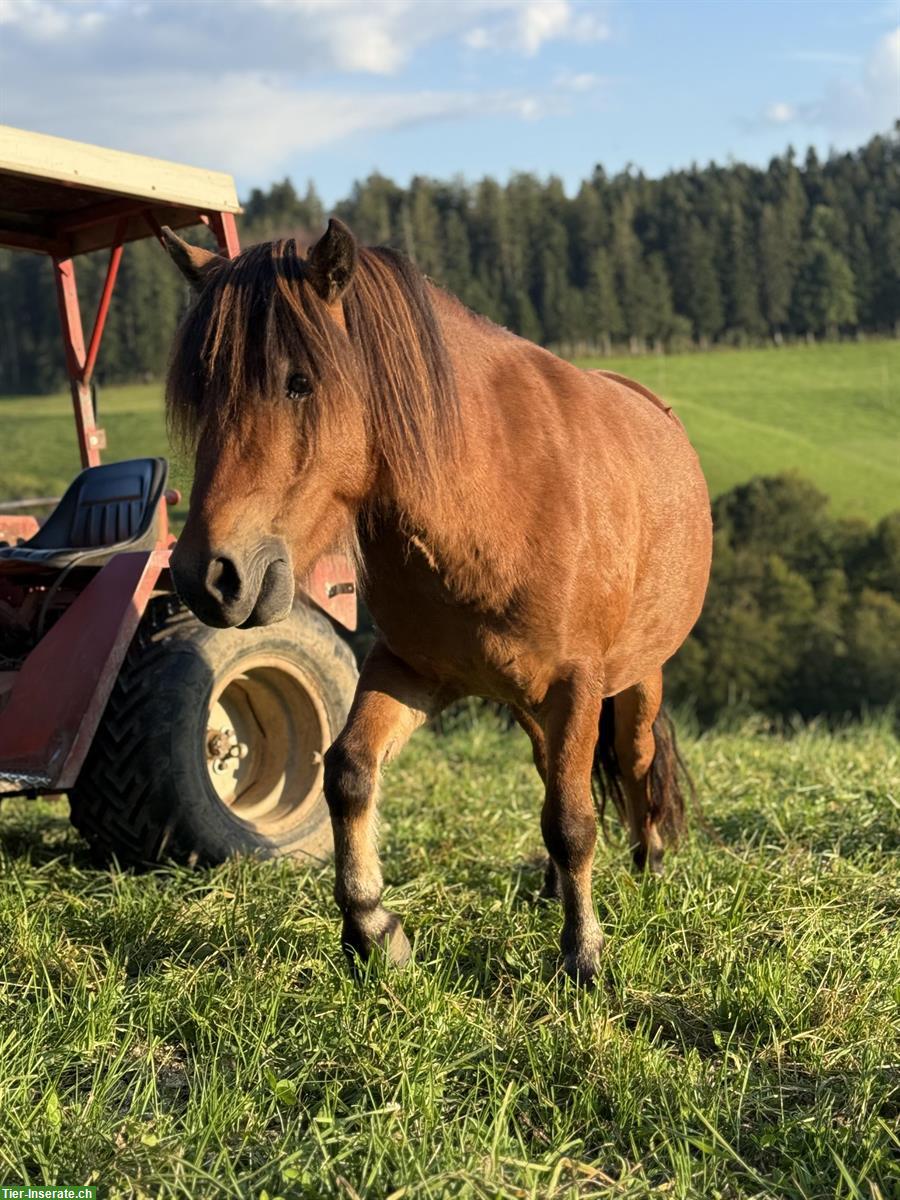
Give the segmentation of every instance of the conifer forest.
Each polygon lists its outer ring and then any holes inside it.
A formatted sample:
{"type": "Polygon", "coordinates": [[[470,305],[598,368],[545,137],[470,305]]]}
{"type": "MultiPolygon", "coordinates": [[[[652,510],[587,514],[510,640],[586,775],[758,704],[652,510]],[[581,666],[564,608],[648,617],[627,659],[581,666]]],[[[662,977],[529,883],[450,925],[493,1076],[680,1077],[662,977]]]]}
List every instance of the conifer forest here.
{"type": "MultiPolygon", "coordinates": [[[[812,149],[802,158],[790,149],[763,169],[740,164],[696,166],[652,180],[635,169],[609,175],[599,165],[571,196],[558,178],[517,173],[504,184],[488,177],[473,183],[416,177],[404,188],[375,173],[332,208],[368,244],[389,244],[408,253],[427,274],[475,310],[535,341],[569,354],[629,352],[897,333],[900,328],[900,124],[857,150],[820,159],[812,149]]],[[[165,255],[150,240],[127,246],[100,364],[100,383],[161,378],[175,325],[187,296],[165,255]]],[[[0,393],[46,392],[64,382],[55,299],[47,263],[34,256],[4,252],[0,256],[0,393]]],[[[299,192],[288,179],[247,196],[241,226],[243,245],[277,236],[313,235],[329,215],[311,183],[299,192]]],[[[78,260],[89,311],[102,282],[105,255],[78,260]]]]}

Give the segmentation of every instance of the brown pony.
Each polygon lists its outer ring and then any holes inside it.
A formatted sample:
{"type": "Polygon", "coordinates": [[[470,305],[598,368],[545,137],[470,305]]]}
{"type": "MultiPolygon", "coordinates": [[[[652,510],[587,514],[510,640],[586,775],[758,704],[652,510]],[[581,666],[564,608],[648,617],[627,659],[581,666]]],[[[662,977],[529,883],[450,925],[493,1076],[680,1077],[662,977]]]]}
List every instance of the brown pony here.
{"type": "Polygon", "coordinates": [[[506,703],[528,733],[545,792],[540,826],[550,855],[544,893],[561,896],[564,914],[561,944],[565,970],[586,983],[598,970],[602,938],[590,894],[596,827],[591,782],[602,778],[626,822],[637,867],[660,870],[665,836],[677,834],[684,812],[672,729],[661,717],[662,665],[682,644],[700,612],[710,568],[711,526],[708,494],[698,460],[677,418],[650,391],[618,375],[582,370],[475,315],[390,249],[360,249],[347,227],[336,219],[304,258],[292,239],[252,247],[228,262],[165,231],[170,254],[199,293],[177,336],[166,392],[170,421],[196,448],[196,473],[187,523],[171,559],[178,593],[203,621],[220,626],[266,624],[287,615],[295,583],[324,550],[352,544],[380,638],[364,663],[348,723],[326,756],[325,789],[334,831],[337,897],[347,952],[366,958],[377,946],[402,963],[410,950],[398,918],[381,905],[383,885],[375,836],[379,773],[417,727],[457,698],[472,694],[506,703]]]}

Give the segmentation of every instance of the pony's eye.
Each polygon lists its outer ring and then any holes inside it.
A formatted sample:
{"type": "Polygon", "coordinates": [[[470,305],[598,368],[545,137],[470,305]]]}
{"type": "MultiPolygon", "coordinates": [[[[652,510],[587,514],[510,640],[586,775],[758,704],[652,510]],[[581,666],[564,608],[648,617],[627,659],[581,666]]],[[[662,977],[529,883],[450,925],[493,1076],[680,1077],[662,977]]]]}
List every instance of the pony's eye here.
{"type": "Polygon", "coordinates": [[[298,400],[310,394],[311,390],[311,386],[307,376],[300,372],[294,372],[288,378],[286,386],[286,394],[288,399],[293,400],[298,400]]]}

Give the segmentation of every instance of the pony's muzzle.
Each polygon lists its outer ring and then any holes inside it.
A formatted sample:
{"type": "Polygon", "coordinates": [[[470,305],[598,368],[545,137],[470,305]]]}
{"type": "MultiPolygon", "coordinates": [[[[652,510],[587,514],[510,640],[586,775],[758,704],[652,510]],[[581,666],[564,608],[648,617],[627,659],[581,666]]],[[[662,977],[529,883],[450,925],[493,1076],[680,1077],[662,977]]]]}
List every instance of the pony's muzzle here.
{"type": "Polygon", "coordinates": [[[238,626],[247,627],[272,623],[286,617],[294,600],[294,584],[289,552],[282,538],[265,538],[241,558],[217,550],[201,555],[192,554],[180,541],[175,547],[170,564],[173,581],[178,595],[197,617],[207,625],[222,628],[238,626]]]}
{"type": "Polygon", "coordinates": [[[248,617],[239,623],[242,628],[270,624],[285,618],[290,611],[294,598],[294,584],[293,575],[289,561],[285,557],[271,560],[265,570],[257,595],[256,601],[248,617]]]}

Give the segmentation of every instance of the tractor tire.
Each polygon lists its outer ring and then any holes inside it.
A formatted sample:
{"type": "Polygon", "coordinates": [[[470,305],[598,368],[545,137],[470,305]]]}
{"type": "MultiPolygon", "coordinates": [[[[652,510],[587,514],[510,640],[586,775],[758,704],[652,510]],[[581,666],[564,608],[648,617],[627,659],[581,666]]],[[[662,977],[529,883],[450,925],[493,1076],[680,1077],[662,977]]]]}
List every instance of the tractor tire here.
{"type": "Polygon", "coordinates": [[[332,849],[329,815],[322,790],[324,753],[342,728],[354,694],[357,672],[353,655],[322,614],[298,605],[283,622],[250,629],[215,629],[203,625],[171,594],[152,600],[128,652],[75,787],[70,792],[71,819],[101,862],[115,859],[124,866],[147,866],[167,861],[210,866],[235,855],[325,859],[332,849]]]}

